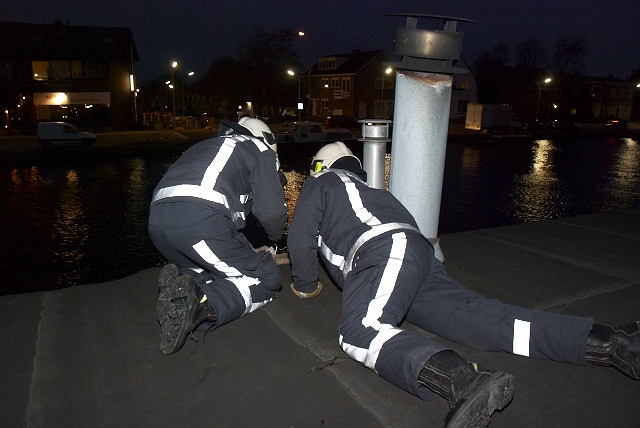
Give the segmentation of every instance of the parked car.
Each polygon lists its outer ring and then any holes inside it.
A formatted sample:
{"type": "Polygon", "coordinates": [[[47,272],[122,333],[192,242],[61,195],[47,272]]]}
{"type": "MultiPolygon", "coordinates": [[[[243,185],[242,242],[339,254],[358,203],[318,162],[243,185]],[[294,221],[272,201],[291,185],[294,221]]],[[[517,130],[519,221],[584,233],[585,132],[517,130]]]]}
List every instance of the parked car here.
{"type": "Polygon", "coordinates": [[[337,141],[349,141],[354,139],[353,135],[348,129],[338,128],[328,128],[317,122],[295,122],[287,124],[285,135],[276,136],[280,142],[291,143],[327,143],[337,141]]]}
{"type": "Polygon", "coordinates": [[[529,133],[534,134],[538,134],[550,132],[551,128],[550,124],[537,120],[531,120],[522,124],[522,130],[529,133]]]}
{"type": "Polygon", "coordinates": [[[96,142],[96,135],[90,133],[81,131],[71,124],[63,122],[39,122],[37,128],[37,141],[43,145],[43,147],[50,147],[54,143],[76,143],[87,146],[96,142]]]}
{"type": "Polygon", "coordinates": [[[580,129],[575,124],[567,120],[558,119],[551,122],[551,130],[556,133],[565,134],[577,133],[580,129]]]}
{"type": "Polygon", "coordinates": [[[611,119],[606,122],[605,127],[609,129],[623,129],[627,128],[627,123],[625,120],[621,119],[611,119]]]}
{"type": "Polygon", "coordinates": [[[361,124],[354,117],[350,116],[334,115],[336,116],[331,116],[326,118],[325,122],[325,126],[332,128],[349,128],[347,129],[361,128],[361,124]]]}

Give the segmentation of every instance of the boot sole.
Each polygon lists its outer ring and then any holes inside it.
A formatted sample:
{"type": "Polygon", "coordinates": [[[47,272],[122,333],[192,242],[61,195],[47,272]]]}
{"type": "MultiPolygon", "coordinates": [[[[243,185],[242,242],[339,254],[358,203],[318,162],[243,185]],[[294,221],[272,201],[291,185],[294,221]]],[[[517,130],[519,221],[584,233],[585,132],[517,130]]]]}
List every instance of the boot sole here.
{"type": "Polygon", "coordinates": [[[187,336],[190,332],[189,327],[197,307],[198,302],[195,283],[188,276],[184,275],[177,279],[172,287],[170,287],[170,292],[165,304],[159,312],[159,319],[162,327],[160,349],[163,354],[168,355],[176,352],[181,349],[185,342],[187,336]]]}
{"type": "Polygon", "coordinates": [[[496,410],[501,410],[507,406],[513,398],[514,377],[509,374],[501,372],[495,372],[486,382],[483,387],[468,397],[463,399],[454,406],[448,414],[445,420],[445,428],[466,428],[485,427],[489,424],[491,416],[496,410]]]}

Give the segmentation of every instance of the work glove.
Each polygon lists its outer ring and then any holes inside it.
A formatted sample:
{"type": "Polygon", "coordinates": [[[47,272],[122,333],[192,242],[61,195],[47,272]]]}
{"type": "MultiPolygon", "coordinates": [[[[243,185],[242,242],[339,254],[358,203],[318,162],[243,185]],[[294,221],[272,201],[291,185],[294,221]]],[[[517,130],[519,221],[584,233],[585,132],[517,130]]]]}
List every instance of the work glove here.
{"type": "Polygon", "coordinates": [[[295,287],[293,283],[290,284],[290,287],[294,294],[298,297],[302,299],[309,299],[315,297],[320,294],[321,291],[323,287],[322,282],[321,284],[318,280],[318,285],[316,289],[312,292],[308,293],[298,291],[295,287]]]}

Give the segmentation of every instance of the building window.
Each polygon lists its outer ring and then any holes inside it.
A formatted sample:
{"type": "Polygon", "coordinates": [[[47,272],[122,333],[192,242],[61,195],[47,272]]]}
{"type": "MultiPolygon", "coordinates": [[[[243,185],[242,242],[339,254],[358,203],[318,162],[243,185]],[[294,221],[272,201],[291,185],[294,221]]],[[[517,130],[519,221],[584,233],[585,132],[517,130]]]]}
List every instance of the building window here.
{"type": "Polygon", "coordinates": [[[329,79],[327,78],[321,78],[321,87],[324,88],[328,88],[329,86],[329,79]]]}
{"type": "Polygon", "coordinates": [[[33,79],[39,81],[49,80],[50,75],[50,65],[48,61],[32,61],[32,67],[33,79]]]}
{"type": "Polygon", "coordinates": [[[465,114],[467,111],[468,103],[469,105],[469,100],[465,99],[460,99],[458,100],[457,113],[460,114],[465,114]]]}
{"type": "Polygon", "coordinates": [[[592,86],[591,96],[592,100],[600,100],[602,97],[602,87],[600,86],[594,86],[593,88],[592,86]]]}
{"type": "Polygon", "coordinates": [[[346,77],[344,78],[342,78],[342,90],[345,91],[350,91],[350,78],[346,77]]]}
{"type": "Polygon", "coordinates": [[[51,61],[51,79],[69,79],[71,74],[70,73],[70,68],[69,61],[51,61]]]}
{"type": "Polygon", "coordinates": [[[74,79],[79,79],[83,77],[82,66],[82,62],[80,61],[72,61],[70,62],[71,68],[71,77],[74,79]]]}
{"type": "Polygon", "coordinates": [[[326,58],[319,61],[319,69],[323,70],[334,69],[336,68],[336,59],[334,58],[326,58]]]}
{"type": "Polygon", "coordinates": [[[91,79],[104,79],[108,78],[108,69],[106,63],[104,63],[93,61],[85,61],[84,64],[84,77],[91,79]]]}
{"type": "Polygon", "coordinates": [[[617,90],[616,88],[612,88],[611,91],[611,98],[613,98],[617,97],[617,90]]]}
{"type": "Polygon", "coordinates": [[[3,60],[1,61],[0,62],[0,79],[7,80],[12,80],[14,76],[14,73],[13,62],[9,60],[3,60]]]}
{"type": "Polygon", "coordinates": [[[327,110],[328,108],[328,99],[321,99],[320,102],[320,108],[324,110],[327,110]]]}
{"type": "Polygon", "coordinates": [[[331,81],[331,88],[336,89],[340,88],[339,87],[339,79],[337,78],[332,78],[331,81]]]}

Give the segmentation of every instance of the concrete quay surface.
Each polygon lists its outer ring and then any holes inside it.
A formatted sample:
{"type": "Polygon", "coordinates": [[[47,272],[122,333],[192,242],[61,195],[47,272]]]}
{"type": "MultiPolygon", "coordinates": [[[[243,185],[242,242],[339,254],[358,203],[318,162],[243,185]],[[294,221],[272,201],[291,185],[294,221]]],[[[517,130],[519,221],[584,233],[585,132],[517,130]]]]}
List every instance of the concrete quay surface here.
{"type": "MultiPolygon", "coordinates": [[[[337,344],[342,295],[322,273],[325,290],[315,299],[300,300],[287,289],[291,278],[287,262],[280,265],[285,280],[279,297],[265,307],[205,336],[197,331],[180,352],[166,357],[159,352],[159,330],[155,310],[159,268],[150,268],[120,280],[53,291],[2,296],[0,300],[0,415],[0,427],[111,427],[118,426],[191,427],[441,427],[449,405],[439,396],[425,402],[387,383],[345,356],[337,344]]],[[[617,324],[640,320],[640,207],[630,209],[440,236],[449,274],[473,290],[507,302],[543,310],[593,317],[595,322],[617,324]]],[[[515,398],[507,408],[493,415],[490,427],[636,427],[640,425],[640,384],[611,368],[577,366],[470,349],[435,338],[450,345],[468,359],[515,375],[515,398]]],[[[434,336],[405,323],[404,327],[434,336]]]]}

